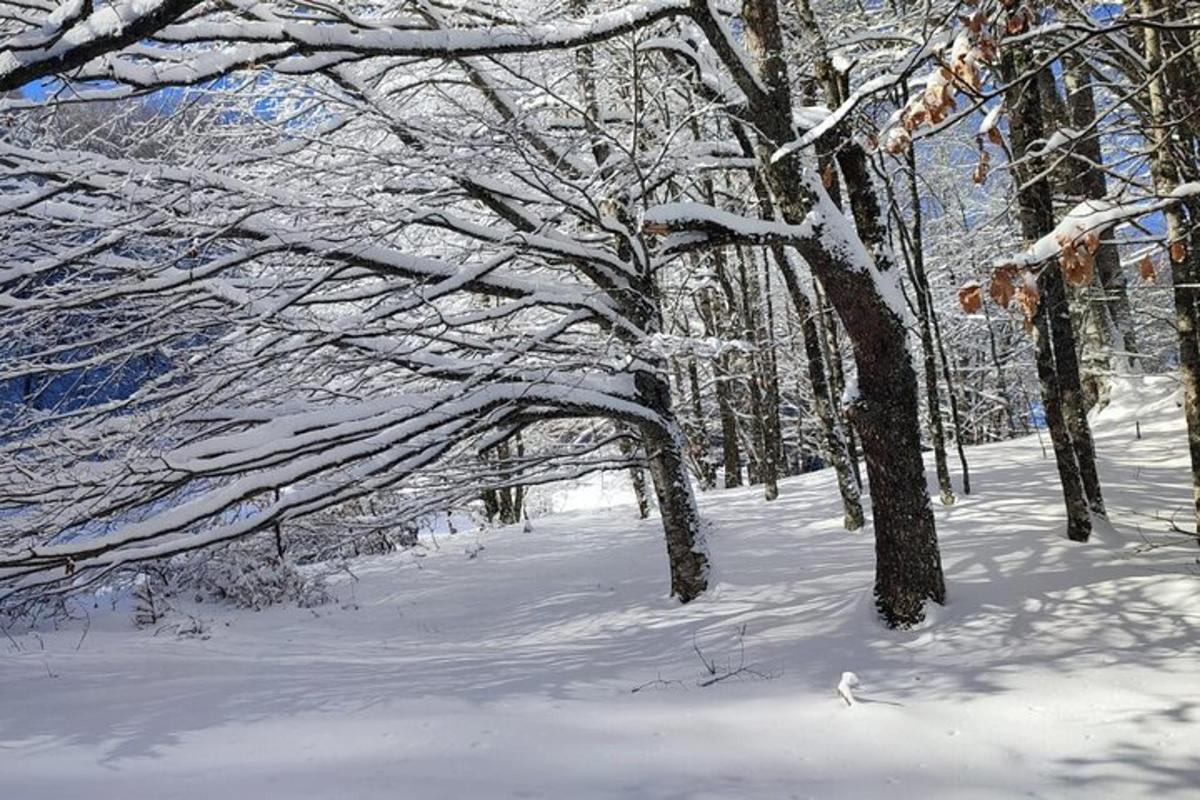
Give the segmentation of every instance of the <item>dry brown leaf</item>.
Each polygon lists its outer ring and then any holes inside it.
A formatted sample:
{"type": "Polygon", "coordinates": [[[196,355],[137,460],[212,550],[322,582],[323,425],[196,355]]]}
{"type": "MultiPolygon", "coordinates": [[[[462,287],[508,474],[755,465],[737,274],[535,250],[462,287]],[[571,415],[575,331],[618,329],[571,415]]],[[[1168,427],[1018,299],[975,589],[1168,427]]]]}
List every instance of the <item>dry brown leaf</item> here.
{"type": "Polygon", "coordinates": [[[979,58],[988,64],[994,64],[997,60],[999,51],[997,43],[990,36],[984,35],[980,40],[978,44],[979,58]]]}
{"type": "Polygon", "coordinates": [[[1139,274],[1142,281],[1147,282],[1152,282],[1156,280],[1157,275],[1154,262],[1150,254],[1145,254],[1139,262],[1139,274]]]}
{"type": "Polygon", "coordinates": [[[894,128],[889,132],[885,148],[887,152],[893,155],[898,155],[907,151],[912,146],[912,139],[906,124],[906,127],[900,128],[894,128]]]}
{"type": "Polygon", "coordinates": [[[975,184],[980,185],[984,184],[988,178],[989,170],[988,159],[985,157],[980,159],[972,174],[972,180],[975,184]]]}
{"type": "Polygon", "coordinates": [[[959,289],[958,294],[958,298],[963,311],[968,314],[977,313],[982,309],[982,293],[981,288],[978,282],[972,281],[959,289]]]}
{"type": "Polygon", "coordinates": [[[1060,257],[1060,263],[1062,264],[1064,277],[1070,285],[1077,288],[1089,285],[1092,281],[1094,274],[1094,256],[1085,248],[1074,249],[1074,257],[1065,262],[1060,257]]]}
{"type": "Polygon", "coordinates": [[[1173,242],[1170,247],[1170,255],[1173,262],[1177,263],[1181,263],[1187,258],[1188,254],[1187,246],[1184,241],[1181,239],[1173,242]]]}
{"type": "Polygon", "coordinates": [[[910,132],[921,126],[928,118],[928,112],[924,105],[918,104],[907,109],[903,117],[903,125],[905,130],[910,132]]]}
{"type": "Polygon", "coordinates": [[[989,293],[993,301],[998,305],[1006,309],[1010,306],[1015,292],[1014,277],[1017,271],[1015,266],[1007,265],[1000,267],[993,271],[989,287],[989,293]]]}
{"type": "Polygon", "coordinates": [[[1027,320],[1032,321],[1037,313],[1040,301],[1040,293],[1036,285],[1036,281],[1030,273],[1026,272],[1016,289],[1014,297],[1027,320]]]}

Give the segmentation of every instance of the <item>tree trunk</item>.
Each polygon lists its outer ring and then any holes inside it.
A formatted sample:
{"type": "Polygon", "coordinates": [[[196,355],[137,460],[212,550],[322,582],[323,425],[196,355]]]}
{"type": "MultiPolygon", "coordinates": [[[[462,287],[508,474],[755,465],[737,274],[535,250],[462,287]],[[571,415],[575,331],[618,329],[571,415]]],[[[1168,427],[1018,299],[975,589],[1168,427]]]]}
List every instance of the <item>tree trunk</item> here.
{"type": "Polygon", "coordinates": [[[852,531],[860,529],[865,524],[859,489],[849,462],[849,456],[842,428],[831,401],[824,363],[824,351],[814,312],[794,267],[782,247],[773,247],[772,252],[799,317],[815,411],[821,434],[823,457],[834,470],[844,513],[843,523],[846,529],[852,531]]]}
{"type": "Polygon", "coordinates": [[[635,379],[643,402],[661,418],[661,424],[643,423],[639,427],[653,482],[663,525],[670,567],[671,595],[686,603],[703,593],[707,587],[709,563],[704,532],[686,467],[682,432],[671,410],[669,384],[648,373],[639,373],[635,379]]]}
{"type": "MultiPolygon", "coordinates": [[[[1095,258],[1097,278],[1101,290],[1100,301],[1092,303],[1101,329],[1108,333],[1109,345],[1132,370],[1138,370],[1138,345],[1126,283],[1115,238],[1111,232],[1105,232],[1095,258]]],[[[1064,73],[1064,82],[1067,89],[1067,104],[1071,127],[1079,132],[1093,129],[1097,119],[1094,92],[1087,65],[1078,54],[1071,53],[1066,56],[1067,68],[1064,73]]],[[[1103,153],[1098,135],[1089,135],[1076,141],[1075,146],[1081,159],[1074,182],[1081,188],[1082,199],[1105,200],[1107,196],[1107,184],[1103,168],[1103,153]]]]}
{"type": "MultiPolygon", "coordinates": [[[[716,396],[721,427],[722,461],[725,489],[734,488],[742,485],[741,474],[741,460],[735,402],[730,365],[731,353],[719,352],[712,360],[711,364],[714,375],[714,391],[716,396]]],[[[719,340],[725,339],[727,320],[714,288],[700,289],[700,312],[707,336],[719,340]]],[[[724,273],[724,254],[718,249],[713,254],[715,272],[724,292],[730,294],[727,278],[724,273]]]]}
{"type": "MultiPolygon", "coordinates": [[[[794,137],[790,90],[776,0],[745,0],[742,9],[746,45],[757,62],[756,73],[766,91],[744,85],[750,96],[745,114],[759,138],[758,163],[785,222],[815,225],[816,235],[799,243],[798,250],[821,280],[850,337],[858,373],[859,390],[851,408],[862,441],[871,491],[876,541],[876,602],[882,617],[891,626],[910,626],[924,619],[924,603],[945,601],[945,586],[921,453],[916,377],[911,364],[901,309],[891,308],[879,282],[896,280],[895,269],[875,242],[876,228],[882,231],[880,214],[872,222],[859,212],[874,201],[870,174],[859,187],[843,165],[853,200],[864,204],[854,212],[859,238],[838,235],[848,227],[812,170],[804,168],[802,153],[775,154],[794,137]],[[836,247],[828,242],[839,237],[836,247]]],[[[694,17],[715,49],[727,51],[730,45],[711,19],[699,13],[694,17]]],[[[737,56],[722,58],[735,70],[737,56]]]]}
{"type": "MultiPolygon", "coordinates": [[[[642,468],[635,461],[628,469],[631,485],[634,495],[639,519],[645,519],[649,517],[651,506],[646,483],[645,474],[642,468]]],[[[637,432],[632,428],[623,424],[618,424],[618,430],[625,435],[619,440],[619,451],[627,458],[632,458],[638,451],[637,432]]]]}
{"type": "Polygon", "coordinates": [[[845,444],[852,475],[860,491],[863,485],[859,463],[860,457],[856,434],[852,426],[842,422],[843,418],[840,411],[846,387],[845,375],[837,329],[836,313],[831,305],[818,277],[814,281],[814,292],[816,303],[816,321],[823,353],[823,358],[827,368],[828,389],[833,409],[837,412],[835,418],[845,444]]]}
{"type": "Polygon", "coordinates": [[[709,444],[709,435],[703,412],[698,365],[695,354],[688,357],[687,366],[688,380],[690,392],[692,424],[695,430],[692,439],[694,451],[701,480],[701,488],[706,491],[716,486],[716,468],[711,458],[709,444]]]}
{"type": "Polygon", "coordinates": [[[911,247],[904,249],[909,274],[917,299],[917,308],[930,432],[935,458],[935,467],[942,504],[951,506],[956,500],[949,471],[938,381],[938,368],[932,321],[933,310],[924,263],[922,217],[916,178],[916,156],[911,148],[908,153],[906,174],[912,210],[911,247]]]}
{"type": "MultiPolygon", "coordinates": [[[[1191,216],[1190,224],[1200,226],[1200,206],[1194,202],[1184,208],[1172,207],[1165,212],[1169,244],[1190,243],[1184,252],[1172,254],[1170,259],[1184,411],[1192,473],[1195,533],[1200,542],[1200,290],[1196,289],[1200,276],[1200,231],[1193,228],[1189,237],[1189,223],[1185,211],[1191,216]]],[[[1191,169],[1195,172],[1196,140],[1177,120],[1174,100],[1189,98],[1189,90],[1200,91],[1196,86],[1187,86],[1187,75],[1192,71],[1183,69],[1179,55],[1189,43],[1183,30],[1168,36],[1155,27],[1146,26],[1142,30],[1144,50],[1150,73],[1155,76],[1149,83],[1152,150],[1152,171],[1158,193],[1166,194],[1172,191],[1186,178],[1197,177],[1183,174],[1183,168],[1192,162],[1191,169]]],[[[1155,18],[1172,9],[1160,0],[1141,0],[1141,11],[1144,16],[1155,18]]]]}
{"type": "Polygon", "coordinates": [[[770,502],[778,497],[777,438],[772,437],[770,403],[772,399],[764,362],[770,344],[761,323],[760,297],[756,264],[752,254],[747,253],[745,248],[737,248],[738,264],[743,304],[742,313],[744,325],[743,336],[755,343],[755,350],[749,357],[748,383],[756,458],[755,480],[750,483],[762,482],[764,489],[764,498],[770,502]]]}
{"type": "Polygon", "coordinates": [[[1038,282],[1042,297],[1042,303],[1034,319],[1036,360],[1044,411],[1053,446],[1067,513],[1067,536],[1073,541],[1087,541],[1092,531],[1092,522],[1088,512],[1087,499],[1076,453],[1065,417],[1062,388],[1059,383],[1060,373],[1055,361],[1054,338],[1049,318],[1055,313],[1049,309],[1053,285],[1057,283],[1061,295],[1062,278],[1052,266],[1044,272],[1038,282]]]}
{"type": "MultiPolygon", "coordinates": [[[[1092,524],[1087,512],[1088,505],[1102,514],[1103,508],[1090,433],[1082,400],[1074,338],[1063,279],[1056,264],[1044,265],[1038,284],[1042,297],[1034,320],[1037,332],[1036,356],[1044,406],[1058,465],[1068,519],[1067,532],[1070,539],[1084,542],[1090,535],[1092,524]],[[1081,507],[1079,496],[1087,498],[1081,507]]],[[[1013,153],[1022,160],[1015,165],[1019,212],[1023,235],[1031,242],[1051,233],[1055,227],[1051,192],[1041,159],[1027,155],[1030,148],[1044,137],[1043,107],[1038,76],[1018,81],[1033,63],[1020,44],[1005,46],[1001,70],[1008,85],[1006,93],[1013,153]]]]}

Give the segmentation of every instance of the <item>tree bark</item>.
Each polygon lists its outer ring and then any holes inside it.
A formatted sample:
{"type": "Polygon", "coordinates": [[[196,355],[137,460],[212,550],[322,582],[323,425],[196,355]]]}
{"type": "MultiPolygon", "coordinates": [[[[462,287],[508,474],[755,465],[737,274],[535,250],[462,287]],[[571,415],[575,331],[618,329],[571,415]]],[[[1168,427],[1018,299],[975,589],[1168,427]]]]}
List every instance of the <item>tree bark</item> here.
{"type": "Polygon", "coordinates": [[[685,463],[683,434],[671,411],[670,388],[665,381],[649,373],[639,373],[635,379],[642,401],[661,418],[661,424],[643,423],[639,427],[646,454],[664,529],[670,572],[671,594],[685,604],[703,593],[708,583],[708,557],[704,532],[685,463]]]}
{"type": "Polygon", "coordinates": [[[932,320],[933,310],[924,263],[922,217],[916,178],[916,156],[911,148],[908,153],[906,175],[912,211],[911,247],[904,247],[905,260],[917,300],[917,312],[923,360],[923,368],[930,433],[935,457],[935,467],[942,504],[951,506],[956,500],[949,471],[938,381],[938,368],[932,320]]]}
{"type": "MultiPolygon", "coordinates": [[[[1067,515],[1067,536],[1074,541],[1086,541],[1093,527],[1087,511],[1089,499],[1102,509],[1089,430],[1082,406],[1075,346],[1063,279],[1056,265],[1045,265],[1037,282],[1042,297],[1034,319],[1036,334],[1036,357],[1045,413],[1055,451],[1067,515]]],[[[1013,153],[1019,160],[1013,165],[1022,233],[1031,242],[1051,233],[1055,227],[1052,196],[1041,159],[1028,155],[1030,148],[1044,136],[1043,107],[1038,76],[1017,80],[1029,70],[1031,60],[1020,44],[1004,47],[1001,72],[1008,85],[1006,93],[1013,153]]]]}
{"type": "MultiPolygon", "coordinates": [[[[1126,283],[1115,238],[1111,232],[1105,232],[1095,258],[1097,278],[1101,291],[1100,302],[1092,304],[1109,335],[1110,345],[1131,370],[1139,370],[1139,348],[1126,283]]],[[[1071,127],[1078,131],[1088,131],[1098,122],[1093,88],[1087,66],[1078,54],[1071,53],[1066,56],[1067,68],[1063,75],[1067,91],[1067,105],[1071,127]]],[[[1102,167],[1104,157],[1098,135],[1089,135],[1077,140],[1076,148],[1082,160],[1078,165],[1076,181],[1082,191],[1082,199],[1103,200],[1107,198],[1107,183],[1102,167]]]]}
{"type": "Polygon", "coordinates": [[[716,467],[711,458],[709,443],[709,436],[703,410],[698,366],[695,354],[688,356],[687,365],[688,382],[690,391],[692,424],[695,430],[693,436],[689,437],[693,442],[694,454],[701,480],[701,488],[706,491],[716,486],[716,467]]]}
{"type": "MultiPolygon", "coordinates": [[[[649,517],[651,506],[644,471],[637,463],[633,463],[628,469],[629,475],[639,519],[645,519],[649,517]]],[[[637,453],[638,445],[636,441],[637,434],[635,430],[623,424],[619,424],[617,428],[626,435],[619,442],[619,449],[623,456],[631,458],[637,453]]]]}
{"type": "Polygon", "coordinates": [[[793,265],[782,247],[773,247],[772,254],[799,317],[815,411],[821,435],[822,455],[834,471],[844,511],[843,524],[848,531],[858,530],[865,524],[859,487],[849,463],[849,456],[842,428],[831,400],[824,362],[824,351],[814,312],[793,265]]]}
{"type": "MultiPolygon", "coordinates": [[[[873,259],[881,250],[862,246],[872,238],[871,222],[854,213],[860,239],[847,238],[843,247],[829,247],[820,234],[835,236],[845,223],[815,174],[803,167],[801,152],[775,156],[793,137],[792,106],[776,0],[745,0],[742,10],[747,48],[757,61],[756,72],[766,91],[743,84],[749,95],[746,116],[759,137],[758,162],[781,216],[790,224],[812,223],[816,213],[818,234],[799,245],[799,251],[823,283],[851,339],[860,386],[851,410],[861,438],[871,490],[876,542],[876,604],[883,618],[891,626],[909,626],[923,620],[925,601],[945,602],[945,586],[921,453],[916,375],[912,368],[901,311],[890,306],[877,281],[896,280],[889,261],[873,259]]],[[[729,67],[739,69],[723,30],[716,29],[705,8],[695,19],[729,67]]],[[[870,175],[863,186],[848,189],[873,195],[870,175]]]]}
{"type": "MultiPolygon", "coordinates": [[[[1200,229],[1200,205],[1193,202],[1181,208],[1176,205],[1165,212],[1168,242],[1190,244],[1180,258],[1170,257],[1176,331],[1179,351],[1180,371],[1192,475],[1195,534],[1200,542],[1200,290],[1196,289],[1200,276],[1200,229]],[[1189,221],[1193,227],[1189,236],[1189,221]]],[[[1150,74],[1155,76],[1149,83],[1150,133],[1153,146],[1152,172],[1157,191],[1162,195],[1171,192],[1186,178],[1195,178],[1196,139],[1176,119],[1172,101],[1187,99],[1190,91],[1200,91],[1200,87],[1185,85],[1190,71],[1182,68],[1180,55],[1190,43],[1183,30],[1167,35],[1153,26],[1144,26],[1142,32],[1145,55],[1150,74]],[[1185,175],[1183,170],[1191,161],[1193,174],[1185,175]]],[[[1171,9],[1160,0],[1140,0],[1142,16],[1158,18],[1171,9]]]]}

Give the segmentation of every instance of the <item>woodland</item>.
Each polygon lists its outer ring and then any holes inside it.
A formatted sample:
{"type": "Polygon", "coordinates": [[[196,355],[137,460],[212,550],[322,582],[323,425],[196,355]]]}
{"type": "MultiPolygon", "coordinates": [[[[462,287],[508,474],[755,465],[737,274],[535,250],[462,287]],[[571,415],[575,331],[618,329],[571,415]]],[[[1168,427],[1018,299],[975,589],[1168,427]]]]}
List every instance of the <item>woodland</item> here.
{"type": "MultiPolygon", "coordinates": [[[[137,633],[196,633],[209,626],[184,607],[319,609],[345,603],[346,574],[391,563],[404,592],[427,551],[472,536],[447,605],[480,610],[468,593],[499,583],[557,586],[537,560],[570,544],[569,569],[607,581],[634,574],[664,627],[737,617],[719,610],[741,583],[760,578],[782,593],[818,591],[804,576],[817,564],[837,563],[865,598],[844,629],[884,653],[972,607],[982,582],[964,565],[986,553],[1006,564],[983,582],[1019,605],[1030,546],[1086,583],[1118,554],[1127,589],[1165,570],[1162,614],[1195,633],[1200,603],[1200,3],[1166,0],[355,0],[0,0],[0,621],[18,663],[32,636],[75,630],[108,602],[137,633]],[[600,485],[606,511],[562,521],[563,493],[600,485]],[[599,532],[651,542],[633,564],[610,555],[599,532]],[[509,546],[513,562],[477,577],[509,546]]],[[[745,662],[746,622],[727,666],[701,640],[664,645],[701,664],[705,691],[771,678],[772,669],[745,662]]],[[[1111,797],[1181,791],[1200,773],[1194,757],[1164,777],[1117,785],[1111,797]]],[[[640,688],[671,689],[630,643],[640,688]]],[[[414,796],[495,796],[479,785],[439,794],[436,779],[414,796]]],[[[556,796],[626,796],[584,791],[570,779],[556,796]]],[[[1150,651],[1196,652],[1185,636],[1150,651]]],[[[1139,622],[1085,618],[1133,634],[1139,622]]],[[[1190,702],[1174,722],[1200,724],[1190,702]]],[[[838,687],[848,708],[858,674],[838,687]]],[[[727,785],[713,797],[759,796],[727,785]]],[[[815,654],[812,630],[794,644],[815,654]]]]}

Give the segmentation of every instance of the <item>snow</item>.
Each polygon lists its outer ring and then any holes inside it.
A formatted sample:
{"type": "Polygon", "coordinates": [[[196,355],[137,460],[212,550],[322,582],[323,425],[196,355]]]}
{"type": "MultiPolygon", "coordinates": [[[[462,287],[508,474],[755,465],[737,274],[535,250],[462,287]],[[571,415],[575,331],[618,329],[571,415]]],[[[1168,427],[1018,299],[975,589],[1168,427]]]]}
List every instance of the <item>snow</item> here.
{"type": "Polygon", "coordinates": [[[871,599],[872,537],[842,531],[840,503],[829,471],[782,481],[780,500],[765,504],[757,487],[701,495],[719,580],[707,595],[684,607],[670,600],[658,526],[590,487],[599,505],[501,530],[439,537],[440,549],[354,561],[331,606],[250,613],[199,604],[188,609],[209,622],[207,640],[132,628],[127,611],[87,607],[90,622],[0,639],[0,795],[21,800],[137,798],[698,798],[1121,798],[1194,796],[1200,773],[1195,747],[1200,710],[1194,677],[1200,672],[1200,586],[1195,545],[1176,545],[1164,534],[1171,518],[1188,525],[1190,501],[1184,429],[1172,378],[1120,379],[1112,405],[1093,418],[1112,526],[1104,541],[1081,546],[1064,540],[1054,467],[1033,438],[969,449],[975,493],[936,511],[950,599],[917,631],[890,632],[874,621],[871,599]],[[697,650],[720,671],[747,670],[709,686],[697,650]],[[846,672],[858,681],[851,707],[834,690],[846,672]]]}
{"type": "Polygon", "coordinates": [[[999,264],[1012,264],[1031,267],[1036,266],[1055,257],[1061,249],[1064,241],[1079,242],[1086,234],[1093,233],[1098,235],[1112,227],[1168,208],[1187,198],[1200,195],[1200,182],[1182,183],[1164,197],[1146,198],[1119,204],[1104,200],[1087,200],[1078,204],[1066,214],[1051,233],[1041,238],[1017,257],[1001,260],[999,264]]]}
{"type": "Polygon", "coordinates": [[[984,117],[978,129],[979,135],[986,135],[992,130],[997,128],[1004,110],[1004,103],[998,103],[990,109],[984,117]]]}
{"type": "Polygon", "coordinates": [[[671,202],[654,206],[646,210],[643,216],[643,224],[660,225],[675,228],[710,230],[729,234],[736,237],[757,240],[801,241],[812,238],[814,232],[811,224],[791,225],[786,222],[743,216],[701,203],[693,202],[671,202]]]}

